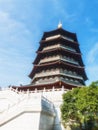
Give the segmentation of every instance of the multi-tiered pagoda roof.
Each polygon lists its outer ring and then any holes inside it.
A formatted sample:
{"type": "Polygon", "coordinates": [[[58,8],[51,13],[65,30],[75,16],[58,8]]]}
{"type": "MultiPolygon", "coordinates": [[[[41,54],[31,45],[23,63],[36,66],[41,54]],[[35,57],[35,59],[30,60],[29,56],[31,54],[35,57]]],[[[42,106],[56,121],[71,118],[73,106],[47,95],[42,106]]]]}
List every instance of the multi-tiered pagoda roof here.
{"type": "Polygon", "coordinates": [[[35,88],[40,89],[45,89],[43,88],[49,89],[53,87],[53,86],[56,88],[61,88],[62,86],[65,88],[70,89],[74,87],[80,87],[85,85],[85,81],[87,80],[87,75],[86,77],[85,68],[82,59],[82,55],[80,50],[79,45],[76,34],[74,33],[69,32],[65,30],[60,26],[55,30],[47,32],[44,32],[42,39],[41,39],[39,47],[37,51],[37,55],[33,63],[33,68],[29,76],[31,78],[31,82],[29,85],[18,87],[18,89],[22,89],[27,90],[27,89],[34,90],[35,88]]]}

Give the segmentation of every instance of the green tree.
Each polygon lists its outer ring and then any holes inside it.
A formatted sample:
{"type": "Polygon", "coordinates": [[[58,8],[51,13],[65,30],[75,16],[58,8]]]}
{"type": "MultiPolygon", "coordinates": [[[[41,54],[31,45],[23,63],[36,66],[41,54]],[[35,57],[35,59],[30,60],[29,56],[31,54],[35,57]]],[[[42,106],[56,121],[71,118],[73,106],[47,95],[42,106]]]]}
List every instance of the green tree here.
{"type": "Polygon", "coordinates": [[[97,113],[98,115],[98,82],[96,82],[92,83],[89,87],[75,88],[69,91],[63,95],[63,103],[61,107],[62,119],[63,124],[66,125],[68,122],[71,126],[75,125],[80,126],[78,127],[82,130],[84,130],[84,127],[87,130],[92,130],[92,125],[93,127],[94,121],[98,118],[97,113]]]}
{"type": "Polygon", "coordinates": [[[94,81],[96,82],[93,82],[88,86],[93,87],[98,87],[98,81],[94,81]]]}

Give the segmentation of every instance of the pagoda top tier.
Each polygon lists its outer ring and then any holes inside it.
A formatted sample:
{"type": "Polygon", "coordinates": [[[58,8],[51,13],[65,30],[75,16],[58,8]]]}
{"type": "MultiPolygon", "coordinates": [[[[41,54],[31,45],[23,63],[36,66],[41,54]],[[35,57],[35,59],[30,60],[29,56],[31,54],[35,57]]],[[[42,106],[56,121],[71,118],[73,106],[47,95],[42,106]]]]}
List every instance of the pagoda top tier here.
{"type": "Polygon", "coordinates": [[[60,35],[65,36],[69,39],[75,42],[77,42],[77,38],[76,33],[73,33],[63,29],[61,25],[58,25],[58,28],[54,30],[46,32],[45,31],[41,40],[51,39],[52,36],[56,36],[60,35]]]}

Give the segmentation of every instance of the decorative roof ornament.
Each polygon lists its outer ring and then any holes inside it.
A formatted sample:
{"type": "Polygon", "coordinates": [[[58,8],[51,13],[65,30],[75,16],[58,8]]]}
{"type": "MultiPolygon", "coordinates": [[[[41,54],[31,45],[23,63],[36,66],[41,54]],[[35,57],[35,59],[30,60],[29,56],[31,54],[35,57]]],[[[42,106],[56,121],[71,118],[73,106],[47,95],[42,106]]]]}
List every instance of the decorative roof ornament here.
{"type": "Polygon", "coordinates": [[[60,28],[62,28],[62,24],[60,20],[58,26],[58,30],[60,28]]]}

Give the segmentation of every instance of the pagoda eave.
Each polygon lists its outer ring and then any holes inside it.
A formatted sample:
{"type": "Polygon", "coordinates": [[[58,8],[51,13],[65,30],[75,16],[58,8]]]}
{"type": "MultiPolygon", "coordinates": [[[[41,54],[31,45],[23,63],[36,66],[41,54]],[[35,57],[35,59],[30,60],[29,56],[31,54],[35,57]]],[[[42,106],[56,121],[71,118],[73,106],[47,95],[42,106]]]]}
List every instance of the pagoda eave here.
{"type": "MultiPolygon", "coordinates": [[[[56,89],[62,88],[62,86],[66,89],[70,89],[78,87],[76,86],[78,85],[74,85],[70,84],[60,81],[52,83],[51,83],[47,85],[48,84],[42,84],[34,85],[20,86],[12,86],[13,89],[17,89],[17,91],[26,91],[31,90],[29,91],[40,90],[44,90],[45,89],[49,91],[50,89],[51,91],[53,87],[56,89]]],[[[79,87],[81,87],[80,85],[79,87]]]]}
{"type": "Polygon", "coordinates": [[[58,40],[66,41],[70,43],[74,43],[74,45],[79,45],[78,42],[72,41],[70,41],[67,39],[62,38],[62,36],[59,37],[51,39],[46,39],[42,40],[38,43],[43,44],[53,41],[51,42],[58,40]]]}
{"type": "Polygon", "coordinates": [[[49,62],[42,64],[38,64],[37,66],[37,64],[33,66],[37,67],[41,66],[39,67],[46,66],[59,64],[62,64],[70,66],[75,68],[84,69],[84,65],[82,68],[82,66],[78,66],[71,64],[70,64],[66,62],[65,62],[61,59],[62,60],[58,60],[54,62],[48,63],[49,62]]]}
{"type": "Polygon", "coordinates": [[[58,34],[58,33],[69,36],[74,37],[72,38],[76,39],[76,33],[73,33],[63,29],[64,28],[58,28],[56,29],[48,32],[44,32],[44,34],[42,38],[43,39],[44,39],[49,36],[58,34]]]}
{"type": "Polygon", "coordinates": [[[60,48],[56,48],[48,50],[41,51],[37,51],[37,54],[46,53],[47,53],[59,50],[64,50],[62,51],[66,52],[76,55],[80,55],[81,56],[83,54],[79,53],[70,51],[66,49],[63,49],[61,46],[60,48]]]}
{"type": "Polygon", "coordinates": [[[63,51],[70,54],[71,56],[73,54],[74,55],[78,58],[82,56],[82,54],[80,53],[74,52],[67,50],[66,50],[61,47],[60,48],[56,48],[48,50],[41,51],[37,51],[37,55],[38,54],[36,58],[33,63],[34,64],[36,64],[39,60],[42,54],[47,54],[48,53],[49,55],[49,51],[51,53],[60,51],[64,50],[63,51]]]}
{"type": "Polygon", "coordinates": [[[77,67],[80,71],[80,69],[83,70],[84,69],[84,65],[82,68],[82,66],[78,66],[67,63],[61,60],[57,60],[57,61],[49,63],[42,64],[34,65],[33,69],[30,74],[29,77],[32,78],[33,78],[33,77],[35,73],[37,68],[40,67],[41,70],[41,67],[54,66],[58,64],[58,65],[63,64],[61,65],[66,65],[77,69],[77,67]]]}

